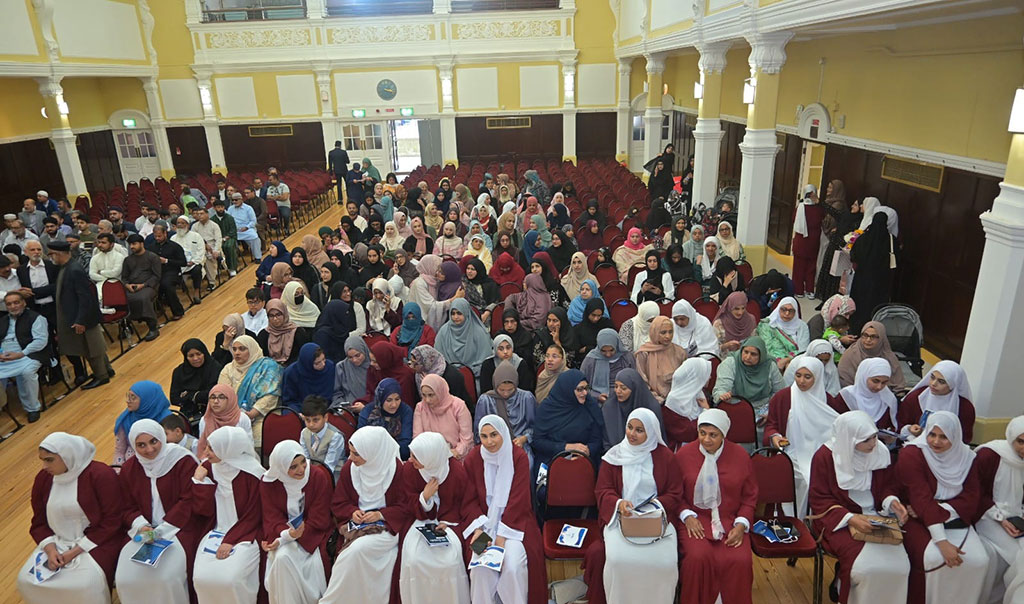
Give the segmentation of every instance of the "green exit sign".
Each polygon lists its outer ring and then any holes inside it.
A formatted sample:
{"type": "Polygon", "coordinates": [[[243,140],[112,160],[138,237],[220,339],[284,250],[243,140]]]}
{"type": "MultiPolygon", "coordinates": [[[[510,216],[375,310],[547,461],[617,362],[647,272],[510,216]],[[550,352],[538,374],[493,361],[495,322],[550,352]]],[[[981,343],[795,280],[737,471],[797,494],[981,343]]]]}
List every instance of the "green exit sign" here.
{"type": "Polygon", "coordinates": [[[122,119],[122,123],[123,127],[128,128],[135,128],[136,126],[136,119],[126,118],[122,119]]]}

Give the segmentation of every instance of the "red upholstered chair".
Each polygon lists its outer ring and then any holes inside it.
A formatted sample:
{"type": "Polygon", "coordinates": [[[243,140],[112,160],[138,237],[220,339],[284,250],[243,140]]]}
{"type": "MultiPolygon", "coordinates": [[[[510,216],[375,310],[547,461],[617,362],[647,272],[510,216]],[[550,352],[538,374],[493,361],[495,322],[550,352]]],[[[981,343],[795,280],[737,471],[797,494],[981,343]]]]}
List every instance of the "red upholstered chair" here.
{"type": "Polygon", "coordinates": [[[378,332],[373,332],[362,335],[365,342],[368,348],[372,348],[375,343],[388,341],[388,337],[382,333],[378,332]]]}
{"type": "Polygon", "coordinates": [[[114,309],[113,313],[101,314],[101,319],[103,326],[113,324],[118,326],[117,335],[120,348],[120,353],[115,360],[125,353],[124,340],[124,335],[128,333],[129,343],[129,350],[133,345],[131,341],[131,333],[135,332],[136,338],[140,338],[129,318],[129,310],[125,287],[120,281],[108,280],[102,284],[103,306],[114,309]]]}
{"type": "Polygon", "coordinates": [[[636,264],[629,269],[627,276],[626,285],[632,286],[637,275],[638,274],[646,270],[646,266],[641,263],[636,264]]]}
{"type": "MultiPolygon", "coordinates": [[[[750,536],[753,553],[761,558],[786,558],[792,566],[797,558],[816,558],[817,544],[809,529],[799,518],[785,515],[782,510],[782,504],[787,503],[795,504],[796,499],[794,474],[791,460],[784,452],[773,447],[759,449],[750,455],[759,489],[757,510],[763,509],[763,513],[755,514],[754,522],[761,520],[774,520],[787,524],[792,524],[800,534],[798,540],[792,543],[770,543],[765,537],[751,532],[750,536]]],[[[821,569],[815,568],[815,578],[821,569]]]]}
{"type": "Polygon", "coordinates": [[[335,411],[327,414],[327,421],[336,428],[348,439],[356,431],[358,424],[358,419],[351,411],[343,410],[339,412],[335,411]]]}
{"type": "Polygon", "coordinates": [[[761,309],[759,303],[755,300],[748,299],[746,307],[747,308],[747,312],[751,314],[757,321],[761,321],[761,309]]]}
{"type": "Polygon", "coordinates": [[[462,375],[467,394],[474,402],[477,398],[476,379],[470,367],[466,366],[459,366],[459,370],[462,375]]]}
{"type": "Polygon", "coordinates": [[[499,296],[501,300],[505,299],[510,295],[514,293],[520,293],[523,291],[521,286],[519,284],[512,282],[506,282],[501,285],[499,290],[500,294],[499,296]]]}
{"type": "Polygon", "coordinates": [[[490,321],[490,331],[492,338],[503,330],[503,315],[505,308],[504,302],[497,305],[492,311],[490,321]]]}
{"type": "Polygon", "coordinates": [[[285,440],[299,440],[304,425],[299,415],[285,407],[277,407],[269,412],[263,420],[262,432],[261,453],[264,460],[268,459],[269,454],[277,444],[285,440]]]}
{"type": "Polygon", "coordinates": [[[743,283],[749,284],[753,278],[753,271],[752,267],[749,263],[745,262],[737,262],[736,265],[737,272],[743,277],[743,283]]]}
{"type": "Polygon", "coordinates": [[[613,264],[600,264],[594,270],[594,274],[597,279],[599,287],[603,287],[607,283],[618,280],[618,270],[613,264]]]}
{"type": "Polygon", "coordinates": [[[609,311],[612,322],[616,330],[620,329],[623,323],[627,320],[637,315],[637,305],[629,299],[619,299],[609,307],[609,311]]]}
{"type": "Polygon", "coordinates": [[[631,291],[627,285],[618,280],[614,280],[599,287],[602,298],[608,300],[631,299],[631,291]]]}
{"type": "Polygon", "coordinates": [[[719,304],[716,302],[708,298],[702,298],[692,302],[694,309],[709,320],[713,322],[719,310],[719,304]]]}
{"type": "MultiPolygon", "coordinates": [[[[548,472],[548,489],[546,503],[547,508],[556,507],[595,507],[597,503],[595,492],[596,480],[595,471],[589,457],[581,455],[569,456],[568,452],[561,452],[550,462],[548,472]]],[[[578,517],[568,518],[556,518],[546,520],[543,526],[543,540],[545,557],[554,560],[581,559],[588,546],[601,538],[601,526],[597,519],[582,519],[578,517]],[[557,539],[565,523],[588,530],[581,548],[573,548],[557,544],[557,539]]]]}
{"type": "Polygon", "coordinates": [[[699,282],[692,280],[685,280],[680,282],[676,285],[675,296],[677,300],[682,299],[692,303],[693,302],[701,298],[703,294],[702,288],[699,282]]]}
{"type": "Polygon", "coordinates": [[[323,462],[313,459],[309,459],[309,472],[320,472],[326,477],[327,477],[332,487],[334,486],[334,476],[332,471],[323,462]]]}
{"type": "MultiPolygon", "coordinates": [[[[714,404],[716,404],[712,400],[712,391],[717,379],[717,371],[718,367],[721,363],[721,358],[716,355],[716,354],[708,352],[702,352],[697,355],[698,357],[708,359],[711,363],[712,370],[708,381],[703,389],[706,399],[714,404]]],[[[730,432],[732,431],[730,427],[730,432]]]]}
{"type": "Polygon", "coordinates": [[[674,304],[673,300],[664,299],[658,302],[661,315],[670,318],[672,317],[672,308],[674,304]]]}
{"type": "MultiPolygon", "coordinates": [[[[729,429],[728,440],[738,444],[754,444],[756,449],[757,438],[755,414],[752,404],[744,398],[737,398],[732,402],[719,403],[718,408],[726,412],[729,417],[731,424],[729,429]]],[[[714,383],[718,366],[712,359],[713,367],[713,374],[710,383],[714,383]]]]}

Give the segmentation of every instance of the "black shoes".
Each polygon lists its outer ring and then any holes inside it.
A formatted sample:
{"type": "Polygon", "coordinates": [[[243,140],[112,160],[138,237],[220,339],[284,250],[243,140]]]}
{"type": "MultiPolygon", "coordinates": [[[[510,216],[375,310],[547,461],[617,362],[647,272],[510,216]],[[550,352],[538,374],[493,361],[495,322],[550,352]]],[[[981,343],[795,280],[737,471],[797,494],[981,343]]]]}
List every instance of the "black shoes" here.
{"type": "Polygon", "coordinates": [[[146,336],[141,339],[146,342],[150,342],[156,339],[159,335],[159,331],[155,329],[149,331],[146,336]]]}
{"type": "Polygon", "coordinates": [[[28,423],[34,423],[40,419],[40,411],[28,411],[27,414],[27,419],[28,423]]]}
{"type": "Polygon", "coordinates": [[[104,385],[108,384],[110,381],[109,377],[100,379],[94,377],[91,381],[81,386],[82,390],[87,390],[95,388],[104,385]]]}

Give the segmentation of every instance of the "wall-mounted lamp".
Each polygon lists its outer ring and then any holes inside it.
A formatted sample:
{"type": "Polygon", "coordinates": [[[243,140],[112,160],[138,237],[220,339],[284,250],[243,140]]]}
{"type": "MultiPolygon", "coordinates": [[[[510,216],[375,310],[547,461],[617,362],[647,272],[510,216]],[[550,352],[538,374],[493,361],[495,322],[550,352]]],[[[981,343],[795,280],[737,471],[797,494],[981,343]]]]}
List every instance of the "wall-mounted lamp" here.
{"type": "Polygon", "coordinates": [[[200,86],[199,91],[202,105],[204,109],[208,111],[212,109],[212,97],[209,86],[200,86]]]}
{"type": "Polygon", "coordinates": [[[62,94],[57,94],[55,97],[56,105],[57,103],[58,110],[61,116],[66,116],[70,113],[68,104],[66,103],[62,94]]]}
{"type": "Polygon", "coordinates": [[[567,99],[574,99],[575,95],[575,78],[574,73],[565,73],[563,79],[564,97],[567,99]]]}
{"type": "Polygon", "coordinates": [[[44,106],[40,108],[40,112],[42,116],[44,119],[48,119],[48,115],[45,106],[44,106]]]}
{"type": "Polygon", "coordinates": [[[694,90],[693,95],[695,99],[700,100],[703,98],[704,90],[704,74],[702,70],[699,74],[699,79],[694,84],[694,90]]]}
{"type": "Polygon", "coordinates": [[[1024,88],[1018,88],[1015,93],[1014,100],[1012,106],[1008,128],[1009,132],[1014,133],[1024,133],[1024,88]]]}
{"type": "Polygon", "coordinates": [[[743,91],[743,102],[746,104],[753,104],[755,100],[756,84],[756,78],[752,77],[744,80],[743,91]]]}

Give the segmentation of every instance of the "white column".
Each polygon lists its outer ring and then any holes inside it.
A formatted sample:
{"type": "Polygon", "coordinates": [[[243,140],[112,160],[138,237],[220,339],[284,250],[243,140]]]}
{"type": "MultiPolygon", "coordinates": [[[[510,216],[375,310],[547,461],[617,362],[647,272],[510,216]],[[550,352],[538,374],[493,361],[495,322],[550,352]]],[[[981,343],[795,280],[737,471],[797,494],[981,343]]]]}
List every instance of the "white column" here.
{"type": "Polygon", "coordinates": [[[324,0],[306,0],[307,19],[323,19],[326,15],[326,4],[324,0]]]}
{"type": "Polygon", "coordinates": [[[77,195],[88,195],[87,185],[85,181],[77,146],[75,134],[71,130],[68,118],[70,108],[65,101],[61,84],[61,77],[38,78],[39,90],[44,100],[44,105],[47,110],[48,118],[52,128],[51,139],[58,161],[68,200],[73,204],[77,195]]]}
{"type": "Polygon", "coordinates": [[[434,0],[432,10],[433,14],[451,14],[451,0],[434,0]]]}
{"type": "Polygon", "coordinates": [[[202,123],[205,132],[211,164],[211,172],[219,172],[226,176],[227,170],[222,141],[219,129],[219,121],[213,104],[210,74],[206,72],[197,72],[196,77],[204,116],[202,123]]]}
{"type": "Polygon", "coordinates": [[[576,117],[575,86],[576,64],[575,59],[562,61],[563,91],[563,159],[576,163],[576,117]]]}
{"type": "Polygon", "coordinates": [[[320,113],[325,153],[329,153],[334,147],[334,142],[341,139],[334,110],[335,104],[333,97],[331,83],[331,70],[325,65],[314,65],[320,108],[320,113]]]}
{"type": "MultiPolygon", "coordinates": [[[[455,119],[453,88],[453,78],[454,64],[439,65],[439,75],[441,83],[442,101],[440,125],[442,165],[452,164],[458,167],[458,156],[455,119]]],[[[440,0],[435,0],[435,13],[440,0]]]]}
{"type": "MultiPolygon", "coordinates": [[[[1019,345],[1024,339],[1024,323],[1011,319],[1011,312],[1024,307],[1024,187],[1005,182],[1000,183],[1001,193],[994,201],[992,210],[981,215],[981,222],[987,235],[961,359],[973,392],[972,401],[980,418],[1012,418],[1022,413],[1019,376],[1024,375],[1024,357],[1019,352],[1019,345]]],[[[1002,436],[1002,430],[995,430],[979,439],[979,432],[976,426],[974,440],[978,442],[1002,436]]]]}
{"type": "Polygon", "coordinates": [[[618,62],[618,99],[616,117],[616,160],[620,162],[627,162],[631,139],[630,78],[632,57],[628,58],[620,58],[618,62]]]}
{"type": "Polygon", "coordinates": [[[559,0],[559,9],[566,10],[575,10],[576,6],[576,0],[559,0]]]}
{"type": "Polygon", "coordinates": [[[175,169],[173,163],[173,156],[170,149],[167,131],[167,123],[163,115],[156,77],[141,78],[146,96],[151,129],[153,134],[162,178],[168,180],[175,175],[175,169]]]}
{"type": "Polygon", "coordinates": [[[710,207],[717,193],[719,172],[721,141],[724,135],[719,117],[722,87],[722,74],[726,66],[726,53],[731,45],[731,41],[699,45],[700,57],[698,65],[700,70],[700,81],[703,86],[703,97],[699,102],[699,109],[697,123],[693,133],[695,141],[694,156],[694,180],[692,190],[692,199],[694,204],[701,202],[710,207]]]}
{"type": "Polygon", "coordinates": [[[646,110],[643,117],[645,126],[645,155],[641,160],[645,162],[661,153],[662,149],[661,129],[664,116],[661,106],[661,101],[663,94],[661,83],[665,65],[665,59],[663,55],[652,55],[646,55],[646,69],[648,77],[648,101],[646,110]]]}

